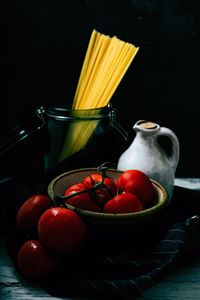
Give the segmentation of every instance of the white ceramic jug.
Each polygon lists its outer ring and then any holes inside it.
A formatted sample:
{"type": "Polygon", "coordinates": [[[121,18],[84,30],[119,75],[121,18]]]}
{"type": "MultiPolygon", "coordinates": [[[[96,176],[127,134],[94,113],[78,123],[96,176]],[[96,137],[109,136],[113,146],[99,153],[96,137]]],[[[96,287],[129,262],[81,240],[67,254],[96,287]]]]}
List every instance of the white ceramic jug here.
{"type": "Polygon", "coordinates": [[[133,129],[135,130],[136,134],[135,138],[130,146],[120,157],[116,168],[123,171],[133,169],[141,170],[151,178],[159,182],[164,186],[167,191],[169,196],[170,201],[173,195],[175,172],[178,164],[179,158],[179,142],[177,137],[172,130],[165,127],[161,127],[155,123],[143,120],[139,120],[134,126],[133,129]],[[161,136],[167,136],[171,140],[172,146],[172,150],[170,155],[162,148],[158,142],[158,138],[161,136]]]}

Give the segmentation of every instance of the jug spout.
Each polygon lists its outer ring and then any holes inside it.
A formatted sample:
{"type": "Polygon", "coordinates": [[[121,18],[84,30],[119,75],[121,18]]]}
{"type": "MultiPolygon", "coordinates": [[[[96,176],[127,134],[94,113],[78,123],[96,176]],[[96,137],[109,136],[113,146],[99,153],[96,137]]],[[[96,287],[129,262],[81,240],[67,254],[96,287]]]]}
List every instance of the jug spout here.
{"type": "Polygon", "coordinates": [[[134,129],[136,133],[140,131],[142,131],[142,132],[147,134],[148,135],[152,134],[160,130],[160,126],[156,123],[146,120],[141,120],[137,121],[133,127],[133,129],[134,129]]]}

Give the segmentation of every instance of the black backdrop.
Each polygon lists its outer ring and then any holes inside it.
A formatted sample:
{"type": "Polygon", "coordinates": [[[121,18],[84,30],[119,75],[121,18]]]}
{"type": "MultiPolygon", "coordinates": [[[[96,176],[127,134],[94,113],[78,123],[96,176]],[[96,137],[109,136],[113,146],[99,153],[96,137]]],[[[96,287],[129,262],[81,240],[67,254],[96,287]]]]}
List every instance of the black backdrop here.
{"type": "MultiPolygon", "coordinates": [[[[48,105],[71,104],[89,39],[93,28],[105,34],[116,35],[121,39],[132,43],[141,48],[112,99],[112,103],[118,110],[118,119],[125,128],[131,128],[138,119],[146,119],[157,122],[162,126],[168,127],[176,133],[179,139],[181,148],[180,159],[176,175],[187,177],[199,177],[199,130],[200,94],[199,90],[200,74],[200,2],[192,0],[92,0],[7,0],[1,2],[0,7],[2,16],[1,54],[1,102],[1,138],[9,134],[13,127],[20,123],[26,126],[32,126],[35,116],[35,110],[42,105],[48,105]]],[[[40,144],[36,142],[35,147],[40,149],[40,144]]]]}

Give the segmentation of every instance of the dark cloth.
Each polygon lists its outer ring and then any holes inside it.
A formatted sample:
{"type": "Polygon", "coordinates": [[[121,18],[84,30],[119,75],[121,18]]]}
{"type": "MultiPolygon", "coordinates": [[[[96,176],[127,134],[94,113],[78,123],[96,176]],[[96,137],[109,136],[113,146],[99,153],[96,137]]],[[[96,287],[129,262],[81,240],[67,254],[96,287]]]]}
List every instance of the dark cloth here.
{"type": "Polygon", "coordinates": [[[118,256],[105,256],[93,258],[81,256],[81,259],[85,259],[85,263],[78,261],[73,265],[79,273],[79,268],[81,267],[91,273],[89,277],[85,278],[84,275],[80,278],[80,274],[73,278],[60,278],[50,286],[48,284],[47,288],[49,292],[55,295],[92,296],[103,296],[107,298],[131,299],[135,299],[146,290],[162,280],[176,265],[181,263],[181,260],[186,259],[191,252],[193,248],[199,246],[200,239],[200,218],[197,216],[187,219],[186,223],[177,223],[169,228],[162,240],[160,240],[150,252],[141,257],[129,257],[123,253],[118,256]]]}
{"type": "MultiPolygon", "coordinates": [[[[199,256],[200,244],[200,192],[178,187],[175,187],[173,199],[166,209],[153,221],[149,224],[136,230],[131,231],[124,234],[118,232],[115,234],[105,233],[89,233],[86,241],[81,250],[76,253],[63,258],[62,266],[56,274],[52,274],[41,283],[50,294],[59,297],[90,297],[104,299],[118,298],[121,299],[135,299],[146,290],[162,280],[177,264],[181,264],[188,260],[193,259],[199,256]]],[[[4,202],[2,218],[4,233],[7,239],[8,252],[17,269],[16,258],[17,252],[20,246],[26,239],[18,229],[15,222],[16,213],[21,204],[31,195],[36,191],[43,193],[47,193],[47,182],[35,177],[24,179],[18,183],[16,188],[8,195],[4,202]]]]}

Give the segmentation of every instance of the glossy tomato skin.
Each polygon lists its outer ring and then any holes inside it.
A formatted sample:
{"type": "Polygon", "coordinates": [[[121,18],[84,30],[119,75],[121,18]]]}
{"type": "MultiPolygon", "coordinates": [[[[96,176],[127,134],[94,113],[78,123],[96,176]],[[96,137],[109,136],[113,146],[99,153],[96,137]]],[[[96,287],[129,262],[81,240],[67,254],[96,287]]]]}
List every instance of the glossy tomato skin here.
{"type": "Polygon", "coordinates": [[[45,196],[46,195],[33,195],[33,196],[26,200],[22,206],[20,208],[17,214],[16,219],[18,225],[21,230],[26,233],[35,235],[37,232],[37,224],[39,219],[44,212],[45,211],[52,205],[52,202],[50,198],[45,196]]]}
{"type": "Polygon", "coordinates": [[[126,171],[118,178],[117,182],[117,186],[119,193],[125,192],[132,193],[138,196],[144,205],[153,200],[155,193],[152,183],[148,176],[143,172],[138,170],[130,170],[126,171]]]}
{"type": "Polygon", "coordinates": [[[86,227],[84,223],[81,219],[76,212],[63,207],[56,207],[46,210],[39,220],[38,224],[38,228],[39,238],[42,244],[48,249],[56,253],[60,254],[64,254],[71,253],[79,248],[83,243],[85,239],[86,235],[86,227]]]}
{"type": "Polygon", "coordinates": [[[119,214],[126,213],[132,213],[140,211],[142,211],[143,207],[143,206],[139,198],[135,195],[131,193],[123,193],[116,196],[107,202],[107,203],[104,207],[104,211],[107,213],[119,214]]]}
{"type": "MultiPolygon", "coordinates": [[[[97,200],[101,206],[103,206],[112,198],[117,194],[117,187],[115,183],[111,178],[105,177],[104,181],[103,182],[103,186],[99,189],[96,190],[97,200]]],[[[102,175],[100,174],[92,174],[88,176],[82,182],[89,188],[93,187],[94,184],[102,181],[102,175]]]]}
{"type": "Polygon", "coordinates": [[[45,277],[50,273],[56,270],[59,265],[59,262],[57,258],[51,254],[43,247],[39,241],[35,240],[29,240],[23,244],[19,250],[17,257],[17,261],[19,269],[23,274],[24,275],[32,279],[40,279],[45,277]]]}
{"type": "MultiPolygon", "coordinates": [[[[89,192],[84,192],[84,193],[74,196],[66,200],[66,203],[73,206],[83,209],[95,212],[101,212],[102,210],[102,208],[94,201],[96,200],[92,198],[89,192]]],[[[66,190],[64,194],[64,196],[67,196],[83,190],[87,190],[86,186],[82,183],[78,183],[78,184],[73,185],[66,190]]]]}

